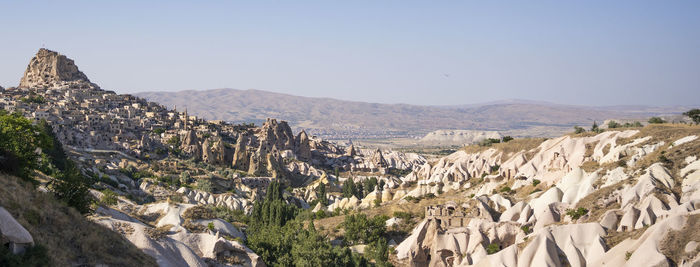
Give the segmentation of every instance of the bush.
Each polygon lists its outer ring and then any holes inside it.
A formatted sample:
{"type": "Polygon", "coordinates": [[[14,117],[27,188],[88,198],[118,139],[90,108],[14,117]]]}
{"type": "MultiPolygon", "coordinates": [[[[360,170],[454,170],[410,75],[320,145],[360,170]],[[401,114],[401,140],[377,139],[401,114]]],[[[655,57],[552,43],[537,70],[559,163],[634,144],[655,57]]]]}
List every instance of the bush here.
{"type": "Polygon", "coordinates": [[[622,160],[618,160],[617,163],[618,167],[627,167],[627,164],[625,160],[621,159],[622,160]]]}
{"type": "Polygon", "coordinates": [[[106,189],[102,191],[103,195],[100,200],[100,204],[106,206],[116,205],[118,202],[118,198],[116,193],[108,189],[106,189]]]}
{"type": "Polygon", "coordinates": [[[407,212],[399,211],[395,211],[393,214],[393,216],[402,220],[406,222],[412,220],[410,219],[414,216],[411,213],[407,212]]]}
{"type": "Polygon", "coordinates": [[[502,141],[499,139],[491,138],[487,138],[483,140],[482,140],[477,144],[480,146],[491,146],[493,144],[499,143],[502,141]]]}
{"type": "Polygon", "coordinates": [[[651,117],[650,119],[649,117],[648,123],[653,124],[661,124],[665,123],[665,120],[661,119],[663,118],[657,117],[651,117]]]}
{"type": "Polygon", "coordinates": [[[51,265],[51,261],[48,255],[46,248],[41,245],[36,245],[32,247],[27,248],[24,253],[19,254],[15,255],[4,245],[0,245],[0,266],[15,267],[49,266],[51,265]]]}
{"type": "Polygon", "coordinates": [[[501,250],[500,245],[496,243],[492,243],[487,246],[486,250],[488,255],[496,253],[501,250]]]}
{"type": "Polygon", "coordinates": [[[525,225],[523,225],[522,227],[521,225],[521,229],[525,234],[529,234],[531,229],[530,228],[529,226],[525,225]]]}
{"type": "Polygon", "coordinates": [[[585,133],[583,132],[587,131],[583,128],[578,126],[575,126],[574,128],[575,132],[574,130],[575,134],[585,133]]]}
{"type": "Polygon", "coordinates": [[[177,134],[166,141],[166,143],[174,147],[178,147],[180,145],[181,141],[179,136],[177,134]]]}
{"type": "Polygon", "coordinates": [[[512,191],[512,189],[510,187],[506,186],[502,188],[498,191],[508,193],[512,191]]]}
{"type": "Polygon", "coordinates": [[[620,128],[621,126],[618,122],[614,121],[609,121],[608,124],[608,128],[612,129],[616,128],[620,128]]]}
{"type": "Polygon", "coordinates": [[[533,179],[532,184],[534,186],[536,186],[541,183],[541,181],[537,179],[533,179]]]}
{"type": "Polygon", "coordinates": [[[405,200],[409,202],[416,203],[418,203],[420,200],[420,198],[416,198],[412,196],[409,195],[409,196],[404,197],[405,200]]]}
{"type": "Polygon", "coordinates": [[[585,215],[588,213],[588,210],[582,207],[579,207],[579,208],[575,210],[571,209],[567,209],[566,214],[572,218],[574,220],[576,220],[585,215]]]}
{"type": "Polygon", "coordinates": [[[209,222],[207,226],[208,229],[213,232],[215,228],[214,224],[212,223],[214,222],[209,222]]]}
{"type": "Polygon", "coordinates": [[[211,181],[204,179],[198,179],[196,184],[195,188],[199,190],[211,193],[213,191],[213,187],[211,181]]]}
{"type": "Polygon", "coordinates": [[[502,142],[508,142],[514,139],[513,137],[509,136],[505,136],[502,138],[502,142]]]}

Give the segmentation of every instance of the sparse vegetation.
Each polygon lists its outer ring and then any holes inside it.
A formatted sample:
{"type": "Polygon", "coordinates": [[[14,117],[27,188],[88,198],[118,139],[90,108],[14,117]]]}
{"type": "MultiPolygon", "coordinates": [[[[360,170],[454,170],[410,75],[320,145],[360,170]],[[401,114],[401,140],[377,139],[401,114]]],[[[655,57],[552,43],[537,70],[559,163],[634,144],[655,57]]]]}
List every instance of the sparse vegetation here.
{"type": "Polygon", "coordinates": [[[566,214],[572,218],[574,220],[576,220],[585,215],[589,212],[588,211],[586,208],[580,207],[577,209],[567,209],[566,214]]]}

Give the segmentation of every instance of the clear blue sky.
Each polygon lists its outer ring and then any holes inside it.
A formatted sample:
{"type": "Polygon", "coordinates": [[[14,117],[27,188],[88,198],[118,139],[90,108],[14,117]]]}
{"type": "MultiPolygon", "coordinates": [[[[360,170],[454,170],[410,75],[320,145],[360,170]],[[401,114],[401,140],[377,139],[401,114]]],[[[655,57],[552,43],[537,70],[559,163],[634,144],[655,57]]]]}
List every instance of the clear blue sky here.
{"type": "Polygon", "coordinates": [[[29,60],[42,44],[74,59],[81,70],[103,88],[123,93],[149,91],[227,88],[247,89],[252,88],[306,96],[315,96],[384,103],[438,104],[464,104],[515,98],[571,104],[600,105],[627,104],[686,105],[700,104],[700,1],[463,1],[277,1],[132,1],[8,1],[0,1],[0,85],[7,87],[17,85],[29,60]]]}

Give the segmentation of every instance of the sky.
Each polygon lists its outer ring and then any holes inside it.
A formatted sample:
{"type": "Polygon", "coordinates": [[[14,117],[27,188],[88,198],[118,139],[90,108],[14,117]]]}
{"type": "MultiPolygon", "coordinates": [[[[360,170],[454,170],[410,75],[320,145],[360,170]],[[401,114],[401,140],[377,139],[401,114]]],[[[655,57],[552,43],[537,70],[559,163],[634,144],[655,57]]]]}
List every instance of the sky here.
{"type": "Polygon", "coordinates": [[[220,88],[257,89],[304,96],[325,97],[368,102],[432,105],[460,105],[510,99],[524,99],[576,105],[700,105],[700,1],[323,1],[8,1],[0,1],[0,85],[7,87],[17,85],[31,57],[43,46],[66,55],[95,83],[105,89],[119,92],[200,90],[220,88]]]}

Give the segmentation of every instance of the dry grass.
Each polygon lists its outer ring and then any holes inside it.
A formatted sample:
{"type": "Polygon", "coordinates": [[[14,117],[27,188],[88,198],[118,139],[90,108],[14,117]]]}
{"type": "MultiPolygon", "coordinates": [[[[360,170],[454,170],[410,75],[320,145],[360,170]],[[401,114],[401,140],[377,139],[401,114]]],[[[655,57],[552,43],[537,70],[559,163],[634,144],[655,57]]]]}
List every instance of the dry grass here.
{"type": "Polygon", "coordinates": [[[695,250],[690,252],[685,252],[685,246],[691,241],[700,242],[700,223],[700,214],[689,215],[686,223],[682,229],[675,231],[671,231],[665,236],[660,245],[661,251],[664,255],[671,259],[674,263],[678,264],[683,260],[687,260],[697,255],[700,255],[700,246],[697,246],[695,250]]]}
{"type": "Polygon", "coordinates": [[[0,204],[12,214],[14,218],[28,230],[36,243],[45,246],[54,266],[86,265],[91,266],[102,264],[113,266],[156,266],[155,260],[141,251],[119,234],[88,220],[74,209],[67,206],[57,201],[49,194],[42,193],[36,190],[30,185],[21,181],[15,177],[0,174],[0,204]]]}
{"type": "MultiPolygon", "coordinates": [[[[352,211],[354,213],[363,213],[370,217],[382,215],[393,217],[393,213],[397,211],[412,213],[417,216],[423,216],[427,206],[444,204],[449,201],[453,201],[460,204],[468,200],[468,197],[461,191],[449,191],[434,198],[429,199],[425,198],[421,199],[418,203],[414,203],[408,202],[399,204],[398,201],[392,201],[377,207],[362,210],[352,211]]],[[[344,220],[345,215],[330,217],[314,221],[314,224],[317,229],[323,229],[322,232],[331,237],[336,237],[342,235],[342,231],[338,231],[334,232],[344,220]]]]}
{"type": "Polygon", "coordinates": [[[645,169],[655,163],[660,162],[662,158],[666,158],[668,163],[664,164],[674,178],[676,186],[672,189],[672,193],[678,197],[680,195],[682,180],[680,176],[680,169],[686,166],[684,162],[686,157],[700,155],[700,140],[697,139],[691,142],[683,144],[679,146],[671,146],[672,142],[684,137],[691,135],[695,135],[700,136],[700,126],[696,125],[674,124],[661,124],[659,125],[652,125],[642,128],[639,133],[631,138],[639,138],[647,136],[651,136],[653,138],[639,145],[654,144],[664,141],[664,145],[655,151],[647,155],[636,163],[634,167],[627,168],[627,172],[645,169]]]}
{"type": "Polygon", "coordinates": [[[649,226],[644,226],[646,227],[625,232],[619,232],[610,230],[606,236],[604,237],[605,243],[608,248],[611,248],[628,238],[634,239],[635,240],[639,238],[646,231],[649,226]]]}
{"type": "Polygon", "coordinates": [[[630,183],[634,182],[630,179],[628,179],[606,187],[600,188],[596,190],[582,199],[578,202],[574,209],[583,208],[587,209],[589,212],[584,222],[597,222],[600,218],[606,211],[619,208],[620,204],[616,202],[609,203],[607,206],[601,206],[600,200],[606,198],[611,195],[614,191],[622,189],[623,185],[626,183],[630,183]]]}
{"type": "MultiPolygon", "coordinates": [[[[481,152],[487,150],[491,148],[495,149],[503,153],[506,158],[510,156],[515,153],[522,151],[529,151],[533,149],[538,147],[542,142],[546,140],[545,138],[517,138],[505,143],[497,143],[490,146],[470,145],[463,148],[465,152],[470,153],[476,153],[481,152]]],[[[529,155],[528,159],[532,157],[532,155],[529,155]]]]}
{"type": "Polygon", "coordinates": [[[154,240],[158,240],[163,238],[168,235],[169,231],[173,226],[174,225],[168,224],[155,228],[148,228],[146,229],[146,233],[150,238],[154,240]]]}

